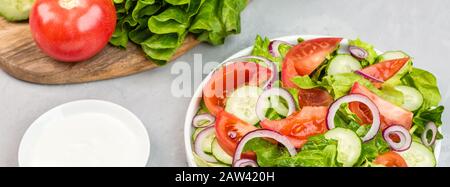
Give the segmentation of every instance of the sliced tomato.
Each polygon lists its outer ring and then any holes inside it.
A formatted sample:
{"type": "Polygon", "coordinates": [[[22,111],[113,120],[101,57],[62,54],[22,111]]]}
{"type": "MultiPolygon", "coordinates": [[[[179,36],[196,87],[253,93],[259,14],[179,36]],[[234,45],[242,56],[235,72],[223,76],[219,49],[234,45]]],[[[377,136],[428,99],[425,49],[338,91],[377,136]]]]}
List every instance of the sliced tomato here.
{"type": "MultiPolygon", "coordinates": [[[[256,127],[241,120],[233,115],[222,110],[218,114],[216,120],[215,126],[216,132],[216,137],[220,146],[230,155],[234,155],[235,150],[241,138],[248,133],[257,129],[256,127]]],[[[247,153],[248,158],[249,153],[247,153]]]]}
{"type": "Polygon", "coordinates": [[[215,115],[221,110],[223,110],[225,104],[225,100],[228,94],[232,92],[235,89],[241,86],[246,84],[251,85],[259,85],[265,82],[271,75],[271,70],[267,68],[261,66],[256,63],[250,62],[238,62],[225,66],[218,70],[214,73],[209,81],[203,89],[203,98],[206,106],[211,114],[215,115]]]}
{"type": "MultiPolygon", "coordinates": [[[[369,75],[379,80],[386,81],[395,75],[401,68],[405,66],[405,64],[411,59],[409,58],[402,58],[400,59],[396,59],[384,61],[367,67],[361,70],[364,74],[369,75]]],[[[381,83],[370,80],[374,83],[375,86],[379,88],[381,87],[381,83]]]]}
{"type": "Polygon", "coordinates": [[[407,167],[407,164],[403,158],[398,154],[394,152],[391,151],[384,154],[378,156],[374,161],[375,164],[383,165],[387,167],[407,167]]]}
{"type": "Polygon", "coordinates": [[[296,76],[302,76],[310,74],[324,62],[327,56],[336,50],[343,38],[318,38],[316,39],[308,40],[301,43],[293,47],[286,55],[283,62],[282,67],[282,80],[284,87],[291,88],[296,88],[296,85],[290,80],[296,76]]]}
{"type": "Polygon", "coordinates": [[[329,106],[334,101],[332,96],[326,91],[318,88],[314,88],[316,89],[307,89],[309,90],[301,89],[299,91],[299,103],[300,107],[311,106],[329,106]]]}
{"type": "MultiPolygon", "coordinates": [[[[370,98],[378,108],[380,112],[381,122],[381,127],[383,130],[388,127],[394,125],[401,125],[407,129],[410,129],[412,124],[413,113],[384,100],[375,94],[365,87],[356,82],[351,89],[351,93],[360,94],[364,95],[370,98]]],[[[353,102],[349,104],[349,109],[353,112],[363,121],[359,122],[362,124],[372,124],[372,117],[370,111],[367,106],[361,103],[357,102],[353,102]]]]}
{"type": "Polygon", "coordinates": [[[288,137],[293,144],[297,148],[301,148],[310,136],[321,134],[327,131],[326,123],[325,121],[328,107],[305,107],[299,112],[297,112],[288,117],[284,119],[275,121],[265,120],[261,122],[261,126],[266,129],[273,130],[278,132],[288,137]]]}

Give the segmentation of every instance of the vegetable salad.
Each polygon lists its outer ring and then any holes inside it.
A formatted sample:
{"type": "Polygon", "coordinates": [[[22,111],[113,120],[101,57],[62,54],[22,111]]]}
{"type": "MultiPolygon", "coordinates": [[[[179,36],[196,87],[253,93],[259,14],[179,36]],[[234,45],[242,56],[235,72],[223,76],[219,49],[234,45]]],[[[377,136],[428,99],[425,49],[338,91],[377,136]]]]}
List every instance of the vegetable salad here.
{"type": "Polygon", "coordinates": [[[197,166],[269,167],[401,167],[436,166],[434,147],[436,140],[444,138],[437,129],[442,125],[441,116],[445,108],[439,105],[441,98],[436,79],[432,73],[412,66],[414,59],[403,51],[390,51],[379,54],[372,45],[359,39],[347,41],[341,38],[318,38],[307,40],[300,38],[296,44],[269,39],[257,36],[251,55],[230,60],[216,70],[203,88],[203,97],[199,111],[193,120],[194,132],[192,136],[194,147],[193,152],[197,166]]]}

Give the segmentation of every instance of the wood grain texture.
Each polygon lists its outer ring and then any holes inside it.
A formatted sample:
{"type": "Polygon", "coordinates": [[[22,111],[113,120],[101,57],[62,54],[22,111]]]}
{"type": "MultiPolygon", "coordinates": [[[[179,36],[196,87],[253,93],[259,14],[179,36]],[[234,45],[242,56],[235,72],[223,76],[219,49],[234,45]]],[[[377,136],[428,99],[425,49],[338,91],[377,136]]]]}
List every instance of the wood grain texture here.
{"type": "MultiPolygon", "coordinates": [[[[105,49],[90,60],[77,63],[65,63],[56,61],[43,54],[35,44],[32,38],[28,23],[9,23],[0,17],[0,68],[15,78],[34,83],[43,84],[67,84],[88,82],[109,79],[126,76],[159,67],[146,58],[142,50],[135,44],[129,43],[127,49],[122,49],[108,45],[105,49]]],[[[177,58],[200,43],[190,34],[176,53],[173,59],[177,58]]]]}

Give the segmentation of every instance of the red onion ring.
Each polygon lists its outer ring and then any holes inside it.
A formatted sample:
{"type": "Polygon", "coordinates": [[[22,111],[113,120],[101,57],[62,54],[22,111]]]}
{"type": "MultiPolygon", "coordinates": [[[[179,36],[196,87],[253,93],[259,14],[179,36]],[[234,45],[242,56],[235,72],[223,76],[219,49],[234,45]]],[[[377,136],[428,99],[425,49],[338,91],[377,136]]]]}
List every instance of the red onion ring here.
{"type": "Polygon", "coordinates": [[[394,125],[387,128],[383,131],[383,137],[385,140],[393,150],[398,151],[403,151],[408,150],[411,145],[412,141],[412,138],[408,130],[402,126],[398,125],[394,125]],[[397,143],[389,136],[393,134],[397,135],[400,139],[401,140],[397,143]]]}
{"type": "Polygon", "coordinates": [[[349,94],[349,95],[342,97],[338,99],[333,103],[332,104],[328,110],[326,121],[328,129],[330,130],[335,128],[335,125],[334,120],[337,112],[342,104],[352,102],[360,102],[368,106],[371,112],[373,117],[372,124],[370,129],[367,133],[361,140],[365,142],[370,140],[374,138],[378,132],[380,128],[381,121],[380,119],[380,115],[378,107],[366,96],[359,94],[349,94]]]}
{"type": "Polygon", "coordinates": [[[263,92],[258,99],[256,106],[256,113],[259,119],[262,121],[266,119],[265,112],[267,105],[268,98],[272,96],[278,96],[284,99],[288,105],[288,112],[287,116],[288,116],[295,112],[296,108],[295,100],[294,99],[291,94],[287,91],[285,89],[276,87],[277,88],[272,88],[263,92]]]}
{"type": "Polygon", "coordinates": [[[268,48],[269,48],[269,52],[272,56],[276,57],[280,57],[282,56],[279,51],[279,47],[281,44],[290,45],[288,46],[293,46],[293,45],[287,42],[278,40],[275,40],[271,41],[268,48]]]}
{"type": "Polygon", "coordinates": [[[208,136],[215,133],[215,128],[213,127],[208,127],[201,131],[197,136],[194,143],[194,152],[201,158],[208,162],[214,163],[218,161],[212,156],[205,153],[202,149],[202,144],[208,136]]]}
{"type": "Polygon", "coordinates": [[[356,70],[355,73],[360,75],[367,79],[371,80],[375,82],[382,83],[384,83],[384,81],[374,77],[365,73],[360,70],[356,70]]]}
{"type": "Polygon", "coordinates": [[[215,121],[215,117],[210,114],[199,114],[193,118],[193,126],[198,128],[209,127],[213,125],[214,125],[215,121]]]}
{"type": "Polygon", "coordinates": [[[250,61],[248,60],[255,59],[259,60],[266,65],[266,67],[270,69],[271,71],[271,76],[262,87],[264,89],[270,89],[275,81],[279,79],[278,76],[278,72],[277,65],[273,62],[263,57],[257,56],[242,56],[244,57],[240,57],[233,59],[229,60],[223,65],[227,65],[238,62],[253,62],[255,61],[250,61]]]}
{"type": "Polygon", "coordinates": [[[297,152],[294,146],[289,140],[289,139],[277,132],[271,130],[263,129],[257,129],[246,134],[239,142],[236,148],[235,153],[233,157],[233,164],[234,166],[237,161],[241,160],[241,156],[244,148],[247,142],[255,138],[268,138],[273,139],[277,141],[286,147],[291,156],[296,156],[297,152]]]}
{"type": "Polygon", "coordinates": [[[360,60],[363,60],[367,58],[369,54],[368,53],[366,50],[360,47],[354,46],[349,46],[348,49],[351,55],[356,58],[360,60]]]}
{"type": "Polygon", "coordinates": [[[256,162],[256,161],[249,159],[240,159],[238,160],[234,163],[232,167],[259,167],[257,163],[256,162]]]}
{"type": "Polygon", "coordinates": [[[423,132],[421,136],[422,143],[426,146],[431,146],[435,143],[438,130],[436,124],[432,122],[428,122],[430,123],[427,123],[423,132]],[[432,136],[430,141],[428,141],[427,135],[430,130],[432,131],[432,136]]]}

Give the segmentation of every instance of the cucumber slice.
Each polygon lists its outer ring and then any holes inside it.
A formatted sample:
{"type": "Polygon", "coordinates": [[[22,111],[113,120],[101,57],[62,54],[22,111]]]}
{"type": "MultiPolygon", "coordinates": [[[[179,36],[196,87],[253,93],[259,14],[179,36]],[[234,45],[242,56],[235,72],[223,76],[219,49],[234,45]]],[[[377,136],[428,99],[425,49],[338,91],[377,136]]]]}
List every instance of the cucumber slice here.
{"type": "Polygon", "coordinates": [[[208,166],[206,167],[229,167],[231,166],[220,163],[208,163],[208,166]]]}
{"type": "Polygon", "coordinates": [[[237,89],[227,98],[226,104],[225,111],[232,114],[246,122],[250,124],[255,124],[259,122],[259,119],[256,113],[256,104],[260,95],[261,95],[264,90],[256,86],[244,86],[237,89]]]}
{"type": "Polygon", "coordinates": [[[283,102],[282,98],[278,96],[274,95],[269,97],[270,99],[270,103],[272,108],[279,114],[285,116],[288,114],[289,110],[283,102]]]}
{"type": "Polygon", "coordinates": [[[378,62],[388,60],[399,59],[408,57],[410,56],[405,53],[401,51],[389,51],[387,52],[386,52],[382,54],[378,57],[378,62]]]}
{"type": "Polygon", "coordinates": [[[206,161],[201,158],[194,152],[193,153],[194,157],[194,161],[197,165],[199,167],[229,167],[231,166],[227,165],[220,163],[210,163],[206,161]]]}
{"type": "Polygon", "coordinates": [[[196,128],[193,133],[192,135],[192,139],[195,141],[196,138],[201,131],[205,129],[206,128],[196,128]]]}
{"type": "Polygon", "coordinates": [[[341,128],[335,128],[331,130],[330,130],[326,133],[325,134],[325,138],[329,139],[333,139],[338,141],[337,152],[337,161],[343,164],[344,167],[350,167],[354,165],[358,160],[360,156],[361,152],[361,140],[356,133],[349,129],[341,128]]]}
{"type": "Polygon", "coordinates": [[[402,92],[404,100],[403,103],[402,107],[410,111],[414,111],[418,109],[422,106],[423,101],[423,97],[421,93],[416,89],[412,87],[406,86],[396,86],[395,89],[401,92],[402,92]]]}
{"type": "MultiPolygon", "coordinates": [[[[207,153],[211,154],[212,152],[212,143],[215,138],[215,133],[212,133],[212,134],[206,137],[202,143],[202,150],[206,153],[207,153]]],[[[200,133],[201,130],[204,130],[201,128],[199,128],[194,131],[194,133],[193,138],[195,142],[195,140],[197,137],[198,133],[200,133]],[[196,132],[198,130],[199,132],[196,132]],[[202,129],[200,130],[198,129],[202,129]]]]}
{"type": "Polygon", "coordinates": [[[19,21],[28,19],[29,13],[30,10],[35,0],[0,0],[0,15],[4,17],[9,21],[19,21]]]}
{"type": "Polygon", "coordinates": [[[212,143],[212,155],[219,161],[223,163],[231,165],[232,163],[232,157],[225,152],[221,147],[218,142],[217,139],[214,139],[212,143]]]}
{"type": "Polygon", "coordinates": [[[209,163],[201,158],[194,152],[192,152],[192,153],[194,157],[194,161],[197,165],[199,167],[208,167],[209,163]]]}
{"type": "Polygon", "coordinates": [[[400,152],[398,152],[406,162],[409,168],[410,167],[432,167],[436,166],[436,161],[435,156],[430,149],[421,144],[416,142],[412,142],[411,146],[408,150],[400,152]]]}
{"type": "Polygon", "coordinates": [[[336,56],[330,61],[330,62],[329,66],[327,70],[328,74],[331,75],[339,74],[344,73],[348,73],[353,72],[357,70],[362,69],[362,67],[359,61],[350,55],[346,54],[341,54],[336,56]]]}

